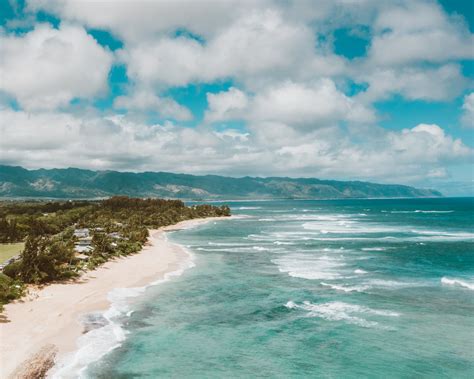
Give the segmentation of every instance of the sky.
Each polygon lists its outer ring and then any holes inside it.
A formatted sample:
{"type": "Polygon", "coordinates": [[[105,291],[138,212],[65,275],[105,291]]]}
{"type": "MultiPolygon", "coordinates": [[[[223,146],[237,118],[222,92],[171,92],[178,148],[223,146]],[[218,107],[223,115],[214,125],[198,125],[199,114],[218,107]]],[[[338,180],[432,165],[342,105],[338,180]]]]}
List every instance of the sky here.
{"type": "Polygon", "coordinates": [[[474,195],[474,161],[474,3],[463,0],[202,0],[99,0],[5,0],[0,3],[0,163],[33,168],[77,167],[97,170],[142,171],[164,171],[198,174],[310,177],[406,184],[440,190],[449,195],[474,195]]]}

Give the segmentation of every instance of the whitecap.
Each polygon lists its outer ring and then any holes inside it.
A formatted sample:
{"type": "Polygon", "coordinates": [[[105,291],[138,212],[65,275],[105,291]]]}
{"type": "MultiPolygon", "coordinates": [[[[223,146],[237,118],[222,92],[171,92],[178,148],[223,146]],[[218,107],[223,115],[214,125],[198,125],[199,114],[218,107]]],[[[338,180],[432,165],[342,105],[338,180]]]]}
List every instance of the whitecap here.
{"type": "Polygon", "coordinates": [[[313,255],[301,254],[291,254],[271,261],[277,265],[280,272],[287,273],[289,276],[311,280],[331,280],[341,278],[341,268],[345,266],[345,264],[342,260],[335,257],[330,257],[326,255],[318,257],[313,255]]]}
{"type": "Polygon", "coordinates": [[[335,222],[316,222],[314,221],[305,223],[302,225],[303,229],[320,231],[320,233],[325,234],[369,234],[388,233],[392,232],[396,233],[403,232],[401,228],[386,227],[370,223],[360,223],[350,220],[335,220],[335,222]]]}
{"type": "Polygon", "coordinates": [[[474,233],[466,232],[443,231],[431,230],[422,230],[414,229],[416,230],[411,230],[412,233],[421,234],[419,235],[426,236],[431,236],[439,238],[452,238],[469,239],[474,238],[474,233]]]}
{"type": "Polygon", "coordinates": [[[390,213],[397,214],[401,214],[420,213],[452,213],[455,211],[453,210],[417,210],[411,211],[413,210],[405,211],[401,211],[403,210],[397,211],[399,210],[395,210],[390,212],[390,213]]]}
{"type": "Polygon", "coordinates": [[[455,211],[453,210],[416,210],[413,212],[418,213],[452,213],[455,211]]]}
{"type": "Polygon", "coordinates": [[[302,304],[297,304],[293,301],[289,301],[284,305],[289,309],[299,309],[307,311],[306,317],[316,317],[331,321],[342,321],[351,324],[368,328],[379,327],[379,323],[375,321],[365,319],[359,316],[362,314],[366,314],[374,316],[395,317],[401,316],[400,314],[392,311],[372,309],[368,307],[337,301],[325,303],[315,304],[305,300],[302,304]]]}
{"type": "Polygon", "coordinates": [[[430,285],[428,283],[418,282],[405,282],[392,280],[374,279],[373,279],[368,281],[364,284],[371,286],[369,287],[374,287],[388,289],[404,288],[415,287],[422,287],[430,285]]]}
{"type": "Polygon", "coordinates": [[[273,244],[278,245],[291,245],[295,244],[292,242],[280,241],[276,240],[278,241],[274,241],[273,244]]]}
{"type": "Polygon", "coordinates": [[[459,279],[455,278],[451,279],[446,277],[441,278],[441,283],[444,285],[460,287],[470,290],[474,290],[474,283],[459,279]]]}
{"type": "Polygon", "coordinates": [[[249,244],[236,243],[214,242],[209,241],[208,244],[208,245],[215,246],[233,246],[231,247],[238,246],[249,246],[249,244]]]}
{"type": "Polygon", "coordinates": [[[122,319],[125,317],[130,317],[133,312],[131,306],[130,299],[139,296],[145,292],[148,287],[160,284],[178,276],[182,275],[184,271],[195,266],[194,259],[194,255],[187,249],[181,246],[189,257],[186,261],[182,262],[177,270],[165,274],[163,278],[153,282],[148,285],[143,287],[127,288],[117,288],[109,292],[107,297],[111,305],[108,310],[101,313],[101,315],[105,321],[103,326],[91,330],[77,339],[77,350],[66,355],[53,367],[48,377],[55,379],[76,378],[86,378],[86,371],[90,364],[99,360],[108,353],[120,346],[126,337],[127,332],[122,326],[122,319]]]}
{"type": "Polygon", "coordinates": [[[348,293],[349,292],[362,292],[368,289],[370,287],[368,286],[363,286],[365,285],[359,286],[351,286],[334,284],[323,282],[320,284],[326,287],[329,287],[335,290],[344,292],[348,293]]]}

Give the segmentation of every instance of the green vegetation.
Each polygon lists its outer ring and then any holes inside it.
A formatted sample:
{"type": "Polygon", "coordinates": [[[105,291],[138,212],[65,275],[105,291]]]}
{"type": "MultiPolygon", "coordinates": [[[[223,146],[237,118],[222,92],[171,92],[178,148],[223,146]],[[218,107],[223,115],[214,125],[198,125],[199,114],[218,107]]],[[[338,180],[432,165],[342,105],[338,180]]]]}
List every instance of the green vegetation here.
{"type": "Polygon", "coordinates": [[[24,291],[24,285],[12,279],[8,276],[0,272],[0,313],[3,309],[3,305],[9,302],[22,296],[24,291]]]}
{"type": "Polygon", "coordinates": [[[45,202],[38,201],[20,202],[0,202],[0,241],[9,244],[0,246],[6,251],[9,246],[12,257],[24,245],[19,258],[5,266],[0,277],[0,306],[22,295],[25,284],[44,284],[54,281],[66,280],[78,276],[84,270],[93,269],[111,259],[140,251],[148,236],[148,229],[153,229],[193,218],[230,216],[230,209],[226,206],[197,205],[188,207],[180,200],[145,199],[131,198],[124,196],[117,196],[101,201],[67,201],[45,202]],[[13,245],[18,249],[14,254],[13,245]]]}
{"type": "Polygon", "coordinates": [[[141,197],[164,197],[194,200],[211,199],[258,199],[293,198],[314,199],[408,197],[431,197],[442,196],[440,192],[401,185],[388,185],[356,181],[321,180],[316,178],[250,177],[235,178],[212,175],[200,176],[159,172],[136,173],[109,171],[94,171],[71,168],[66,169],[36,170],[27,170],[21,167],[4,166],[0,165],[0,196],[14,198],[22,197],[65,198],[92,198],[107,197],[119,194],[141,197]]]}
{"type": "Polygon", "coordinates": [[[0,245],[0,264],[17,255],[21,252],[24,246],[24,242],[19,242],[21,243],[1,244],[0,245]]]}

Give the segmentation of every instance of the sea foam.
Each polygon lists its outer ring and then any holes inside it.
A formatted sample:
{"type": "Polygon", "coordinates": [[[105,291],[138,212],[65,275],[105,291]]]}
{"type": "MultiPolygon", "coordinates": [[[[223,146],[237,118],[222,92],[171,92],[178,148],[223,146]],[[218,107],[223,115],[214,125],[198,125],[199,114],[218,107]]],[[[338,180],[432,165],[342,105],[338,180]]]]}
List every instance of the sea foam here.
{"type": "Polygon", "coordinates": [[[348,293],[353,292],[363,292],[369,288],[369,286],[362,285],[360,286],[351,286],[334,284],[323,282],[321,282],[321,285],[328,287],[335,290],[344,292],[348,293]]]}
{"type": "Polygon", "coordinates": [[[312,280],[329,280],[341,278],[341,268],[345,266],[345,264],[342,260],[335,257],[330,257],[326,255],[322,256],[314,256],[307,254],[291,254],[271,261],[278,266],[280,272],[286,272],[289,276],[312,280]]]}
{"type": "Polygon", "coordinates": [[[86,371],[90,364],[99,360],[108,353],[121,345],[126,338],[127,332],[123,327],[123,321],[134,313],[131,307],[131,299],[142,295],[148,287],[160,284],[182,275],[184,271],[195,266],[194,259],[194,255],[188,250],[182,247],[189,258],[181,263],[178,269],[165,274],[163,278],[153,282],[146,286],[131,288],[117,288],[108,293],[107,297],[111,305],[107,311],[94,313],[94,318],[101,317],[104,321],[102,326],[93,329],[79,337],[77,344],[77,350],[63,357],[53,368],[48,377],[55,379],[75,378],[86,379],[86,371]]]}
{"type": "Polygon", "coordinates": [[[464,280],[459,279],[455,278],[450,278],[444,277],[440,280],[443,285],[461,287],[470,290],[474,290],[474,283],[470,283],[464,280]]]}
{"type": "Polygon", "coordinates": [[[293,301],[289,301],[284,305],[289,309],[299,309],[307,311],[306,317],[316,317],[331,321],[342,321],[351,324],[368,328],[379,327],[379,322],[365,319],[359,315],[365,314],[373,316],[394,317],[400,316],[400,314],[396,312],[385,310],[379,310],[353,304],[337,301],[317,304],[305,301],[301,304],[297,304],[293,301]]]}

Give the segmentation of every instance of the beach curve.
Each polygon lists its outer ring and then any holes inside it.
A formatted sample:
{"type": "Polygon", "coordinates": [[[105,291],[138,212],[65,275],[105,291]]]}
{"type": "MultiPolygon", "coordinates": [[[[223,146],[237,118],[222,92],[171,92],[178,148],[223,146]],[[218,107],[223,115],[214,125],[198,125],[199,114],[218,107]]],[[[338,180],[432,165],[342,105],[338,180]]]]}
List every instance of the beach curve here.
{"type": "MultiPolygon", "coordinates": [[[[8,321],[0,324],[0,353],[1,359],[0,378],[21,378],[32,369],[32,361],[41,362],[41,351],[47,352],[49,365],[51,361],[51,350],[44,347],[54,347],[54,362],[62,362],[77,349],[77,341],[86,332],[80,318],[94,312],[104,312],[111,307],[111,299],[109,295],[116,289],[144,288],[149,285],[166,279],[167,275],[187,269],[186,262],[191,258],[184,248],[167,240],[166,232],[190,228],[215,220],[226,219],[221,216],[183,221],[177,224],[150,231],[150,237],[147,243],[139,253],[108,262],[93,271],[87,272],[74,282],[52,284],[30,292],[26,298],[6,305],[4,315],[8,321]]],[[[38,371],[44,369],[38,366],[38,371]]]]}

